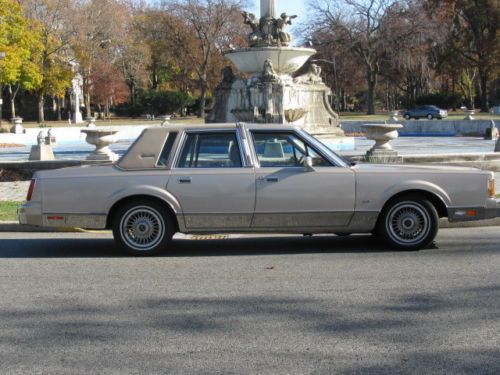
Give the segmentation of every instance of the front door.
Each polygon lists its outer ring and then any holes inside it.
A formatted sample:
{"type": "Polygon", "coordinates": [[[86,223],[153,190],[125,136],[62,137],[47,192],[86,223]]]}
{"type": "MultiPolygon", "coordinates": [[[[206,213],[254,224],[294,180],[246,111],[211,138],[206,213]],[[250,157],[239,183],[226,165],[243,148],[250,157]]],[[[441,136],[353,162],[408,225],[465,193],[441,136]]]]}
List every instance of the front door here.
{"type": "Polygon", "coordinates": [[[292,131],[277,132],[255,130],[252,134],[257,157],[260,165],[256,170],[256,209],[252,225],[253,227],[271,230],[275,228],[305,230],[309,228],[326,229],[341,228],[348,225],[354,213],[355,199],[355,174],[350,168],[338,167],[334,165],[292,131]],[[312,157],[314,170],[308,172],[304,167],[304,161],[306,157],[312,157]]]}
{"type": "Polygon", "coordinates": [[[253,214],[255,202],[255,172],[253,167],[245,167],[237,135],[235,130],[215,132],[189,132],[185,135],[181,151],[169,181],[167,189],[178,199],[183,211],[185,225],[188,230],[232,230],[249,228],[253,214]]]}

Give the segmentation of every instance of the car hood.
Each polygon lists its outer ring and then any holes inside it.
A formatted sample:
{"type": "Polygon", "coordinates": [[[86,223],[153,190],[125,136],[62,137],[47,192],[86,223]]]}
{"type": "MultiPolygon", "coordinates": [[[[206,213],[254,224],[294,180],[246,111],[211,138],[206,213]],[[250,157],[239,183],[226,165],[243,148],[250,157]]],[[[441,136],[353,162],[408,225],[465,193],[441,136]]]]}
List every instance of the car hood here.
{"type": "Polygon", "coordinates": [[[464,174],[488,174],[491,172],[486,172],[476,168],[455,166],[439,165],[402,164],[377,164],[361,163],[353,167],[354,172],[376,172],[378,171],[388,173],[394,172],[405,173],[450,173],[457,174],[455,173],[464,174]]]}

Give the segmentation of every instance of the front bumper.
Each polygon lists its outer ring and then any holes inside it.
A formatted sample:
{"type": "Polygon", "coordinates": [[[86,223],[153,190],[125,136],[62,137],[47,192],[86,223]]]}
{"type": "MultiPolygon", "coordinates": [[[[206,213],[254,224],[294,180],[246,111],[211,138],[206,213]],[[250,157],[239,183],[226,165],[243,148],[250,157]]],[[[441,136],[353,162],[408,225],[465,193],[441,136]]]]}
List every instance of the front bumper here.
{"type": "Polygon", "coordinates": [[[500,199],[495,199],[491,198],[486,201],[486,207],[470,207],[450,208],[448,211],[448,220],[451,222],[458,222],[473,221],[493,219],[499,217],[500,217],[500,199]]]}

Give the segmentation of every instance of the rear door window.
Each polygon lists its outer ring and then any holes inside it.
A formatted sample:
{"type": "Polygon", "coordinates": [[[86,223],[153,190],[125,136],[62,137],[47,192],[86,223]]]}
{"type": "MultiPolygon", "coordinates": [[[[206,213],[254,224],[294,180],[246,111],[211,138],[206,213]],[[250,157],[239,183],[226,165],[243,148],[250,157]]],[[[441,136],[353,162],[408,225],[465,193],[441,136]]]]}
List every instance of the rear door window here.
{"type": "Polygon", "coordinates": [[[204,133],[188,133],[176,168],[242,168],[242,162],[240,150],[235,132],[228,132],[204,133]]]}

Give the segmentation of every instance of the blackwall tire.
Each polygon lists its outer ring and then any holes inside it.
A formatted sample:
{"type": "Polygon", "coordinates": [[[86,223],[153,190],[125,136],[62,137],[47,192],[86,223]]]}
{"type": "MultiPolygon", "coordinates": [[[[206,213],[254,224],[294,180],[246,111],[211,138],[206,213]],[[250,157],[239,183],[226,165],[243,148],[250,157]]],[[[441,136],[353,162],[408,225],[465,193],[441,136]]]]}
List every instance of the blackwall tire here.
{"type": "Polygon", "coordinates": [[[166,251],[174,233],[174,227],[168,211],[165,207],[156,202],[147,200],[136,200],[138,201],[129,202],[118,208],[113,220],[113,236],[120,249],[128,254],[136,256],[147,256],[156,255],[162,251],[166,251]]]}
{"type": "Polygon", "coordinates": [[[434,116],[432,114],[428,114],[427,117],[428,120],[433,120],[434,118],[434,116]]]}
{"type": "Polygon", "coordinates": [[[410,120],[411,118],[412,117],[408,114],[407,114],[403,117],[407,120],[410,120]]]}
{"type": "Polygon", "coordinates": [[[407,196],[398,198],[392,201],[385,207],[378,224],[378,230],[385,242],[394,248],[401,250],[419,250],[428,247],[434,240],[437,234],[439,226],[439,217],[436,209],[430,201],[417,196],[407,196]]]}

